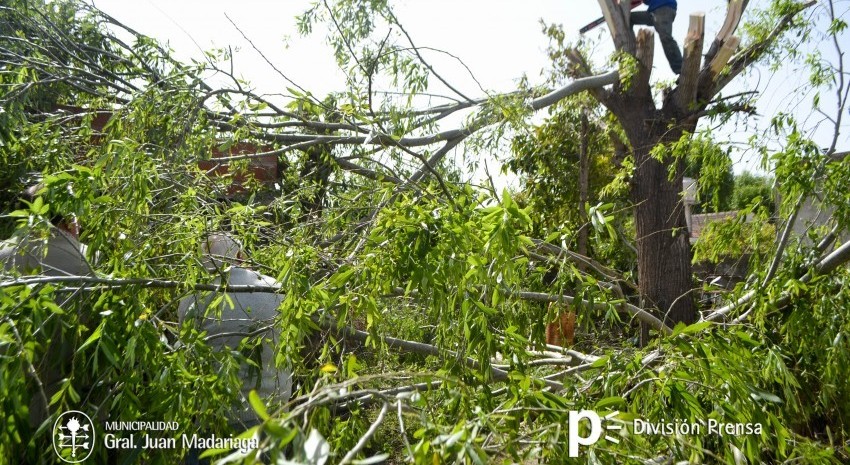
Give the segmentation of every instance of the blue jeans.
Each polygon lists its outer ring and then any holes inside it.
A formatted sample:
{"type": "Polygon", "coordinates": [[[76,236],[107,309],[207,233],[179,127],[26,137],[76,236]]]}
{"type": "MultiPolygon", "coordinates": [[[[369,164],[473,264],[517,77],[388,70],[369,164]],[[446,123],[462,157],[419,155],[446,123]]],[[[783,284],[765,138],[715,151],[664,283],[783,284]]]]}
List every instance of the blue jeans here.
{"type": "Polygon", "coordinates": [[[632,12],[630,16],[631,25],[643,25],[654,26],[660,39],[665,54],[672,71],[676,74],[680,74],[683,60],[681,51],[676,41],[672,35],[672,26],[676,16],[676,10],[668,6],[658,8],[651,12],[646,11],[632,12]]]}

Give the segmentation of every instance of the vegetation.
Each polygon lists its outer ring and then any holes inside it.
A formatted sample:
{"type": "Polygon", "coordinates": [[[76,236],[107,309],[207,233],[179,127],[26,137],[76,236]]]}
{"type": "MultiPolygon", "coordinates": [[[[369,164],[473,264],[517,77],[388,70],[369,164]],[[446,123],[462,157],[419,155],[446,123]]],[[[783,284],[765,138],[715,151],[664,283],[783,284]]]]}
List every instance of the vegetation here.
{"type": "MultiPolygon", "coordinates": [[[[839,3],[777,0],[746,9],[748,1],[729,1],[729,11],[748,11],[743,48],[727,34],[711,47],[703,64],[702,37],[687,40],[681,84],[650,87],[652,35],[631,33],[614,1],[602,0],[617,49],[610,61],[567,43],[569,35],[551,26],[554,89],[528,87],[482,99],[470,98],[445,82],[451,95],[441,100],[425,92],[437,75],[383,0],[342,0],[318,3],[298,19],[301,34],[329,26],[329,39],[349,87],[320,99],[294,83],[278,101],[256,93],[231,72],[228,51],[211,51],[203,61],[178,62],[167,48],[80,1],[9,0],[0,6],[0,232],[46,241],[56,216],[78,218],[94,274],[83,276],[22,275],[9,269],[0,276],[0,462],[55,463],[52,429],[61,412],[76,410],[91,416],[100,439],[110,421],[174,422],[176,429],[147,436],[215,435],[259,440],[244,450],[210,448],[203,455],[227,463],[542,463],[846,463],[850,458],[850,245],[836,239],[850,227],[850,158],[837,147],[849,93],[841,48],[847,33],[839,3]],[[758,251],[747,278],[714,307],[700,309],[681,204],[681,181],[690,163],[704,180],[702,204],[721,209],[730,158],[698,121],[750,110],[757,101],[719,96],[724,87],[760,59],[768,64],[797,60],[812,69],[812,90],[836,95],[830,106],[817,107],[833,125],[834,138],[825,152],[791,115],[774,115],[769,136],[752,138],[752,149],[762,153],[782,199],[775,236],[758,225],[717,227],[701,254],[707,257],[758,251]],[[277,321],[276,365],[293,369],[294,395],[286,403],[250,396],[258,424],[244,429],[231,424],[231,406],[240,396],[241,373],[259,336],[247,333],[235,351],[212,351],[208,334],[177,322],[178,301],[196,292],[215,291],[225,305],[230,294],[260,290],[284,294],[277,321]],[[200,245],[210,233],[223,231],[240,239],[249,257],[245,263],[280,283],[261,290],[222,285],[204,268],[200,245]],[[452,161],[451,151],[492,152],[511,142],[508,168],[523,176],[521,193],[476,187],[462,179],[472,168],[452,161]],[[546,301],[571,305],[582,322],[576,347],[565,349],[545,345],[546,301]],[[802,238],[790,235],[800,205],[816,192],[833,213],[827,225],[802,238]],[[608,436],[571,454],[570,435],[588,435],[588,422],[572,423],[575,412],[588,409],[603,415],[608,436]],[[641,434],[640,423],[701,426],[701,434],[641,434]],[[836,56],[804,55],[790,38],[834,50],[836,56]],[[264,182],[256,161],[276,156],[275,183],[264,182]],[[22,201],[18,193],[37,176],[44,185],[34,200],[22,201]],[[531,113],[552,107],[546,123],[532,129],[531,113]],[[468,111],[463,127],[448,130],[442,121],[468,111]],[[709,424],[743,425],[736,434],[708,430],[709,424]],[[201,161],[228,165],[225,174],[199,168],[201,161]],[[215,88],[206,82],[212,74],[231,80],[215,88]],[[593,62],[608,62],[614,71],[597,72],[593,62]]],[[[179,463],[187,449],[108,448],[98,438],[91,463],[179,463]]],[[[757,202],[742,190],[734,201],[759,214],[757,202]]]]}
{"type": "Polygon", "coordinates": [[[766,178],[755,175],[746,171],[735,177],[734,184],[734,193],[731,200],[731,205],[737,209],[747,209],[753,206],[760,206],[766,209],[770,215],[775,214],[774,197],[770,183],[766,178]]]}

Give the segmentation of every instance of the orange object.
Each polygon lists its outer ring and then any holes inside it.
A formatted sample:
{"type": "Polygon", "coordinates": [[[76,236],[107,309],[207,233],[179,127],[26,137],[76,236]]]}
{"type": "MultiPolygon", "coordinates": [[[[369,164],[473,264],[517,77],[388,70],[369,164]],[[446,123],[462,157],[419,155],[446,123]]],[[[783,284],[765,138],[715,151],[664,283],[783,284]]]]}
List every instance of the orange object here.
{"type": "MultiPolygon", "coordinates": [[[[576,314],[565,306],[562,310],[557,313],[555,319],[548,324],[546,330],[546,340],[547,344],[565,347],[573,346],[575,334],[576,314]]],[[[550,310],[556,305],[553,301],[549,306],[550,310]]]]}

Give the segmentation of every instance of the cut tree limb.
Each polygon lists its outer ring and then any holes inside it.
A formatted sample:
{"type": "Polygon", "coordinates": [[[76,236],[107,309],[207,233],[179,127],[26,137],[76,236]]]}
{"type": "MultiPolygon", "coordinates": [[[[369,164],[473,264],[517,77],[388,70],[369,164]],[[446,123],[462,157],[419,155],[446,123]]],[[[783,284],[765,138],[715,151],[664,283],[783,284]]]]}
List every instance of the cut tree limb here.
{"type": "Polygon", "coordinates": [[[575,80],[569,84],[538,98],[534,99],[531,104],[532,109],[539,110],[547,107],[569,96],[585,90],[602,88],[607,85],[615,84],[619,79],[619,74],[617,70],[612,70],[600,75],[583,77],[575,80]]]}
{"type": "Polygon", "coordinates": [[[732,0],[728,3],[727,12],[724,23],[718,32],[706,56],[706,63],[709,63],[727,40],[736,31],[747,4],[747,0],[732,0]]]}
{"type": "MultiPolygon", "coordinates": [[[[647,311],[626,302],[619,305],[628,313],[651,328],[659,331],[667,335],[672,334],[672,329],[667,326],[660,320],[647,311]]],[[[517,297],[527,300],[542,302],[557,302],[572,303],[577,300],[573,296],[535,292],[520,291],[512,293],[517,297]]],[[[610,304],[602,302],[596,302],[592,304],[594,308],[603,309],[608,308],[610,304]]],[[[590,302],[584,301],[580,301],[584,304],[590,304],[590,302]]]]}
{"type": "Polygon", "coordinates": [[[706,78],[706,69],[701,72],[700,85],[700,99],[708,100],[720,91],[734,78],[762,56],[768,49],[789,27],[796,16],[805,10],[817,4],[817,0],[811,0],[801,3],[781,17],[774,28],[761,40],[751,44],[734,56],[729,62],[729,72],[721,76],[715,81],[706,78]]]}
{"type": "Polygon", "coordinates": [[[625,279],[619,272],[607,267],[591,258],[547,242],[539,239],[531,238],[539,252],[548,254],[558,258],[564,257],[576,263],[582,263],[583,265],[591,268],[604,278],[610,281],[626,283],[629,287],[635,287],[634,283],[625,279]]]}
{"type": "Polygon", "coordinates": [[[688,31],[684,45],[683,64],[680,76],[680,83],[676,91],[675,102],[677,108],[684,112],[688,110],[695,101],[697,95],[699,71],[701,62],[701,56],[704,39],[704,31],[705,15],[702,11],[690,15],[690,22],[688,31]]]}
{"type": "Polygon", "coordinates": [[[716,79],[727,64],[736,51],[740,42],[740,38],[736,36],[730,36],[724,43],[712,61],[709,66],[709,75],[713,81],[716,79]]]}
{"type": "Polygon", "coordinates": [[[631,29],[629,16],[630,4],[625,2],[622,4],[617,0],[598,0],[603,14],[614,42],[616,49],[634,55],[635,49],[635,39],[631,29]]]}
{"type": "MultiPolygon", "coordinates": [[[[815,274],[824,274],[832,272],[840,266],[850,261],[850,242],[847,242],[821,260],[800,279],[800,283],[807,283],[811,281],[815,274]]],[[[791,303],[792,295],[786,291],[781,294],[774,304],[775,307],[780,309],[785,307],[791,303]]],[[[739,324],[747,320],[752,313],[752,308],[732,321],[733,324],[739,324]]]]}
{"type": "Polygon", "coordinates": [[[648,28],[641,28],[638,32],[636,40],[636,55],[639,65],[637,76],[632,84],[632,88],[637,90],[644,89],[649,93],[649,82],[651,78],[654,54],[654,34],[652,30],[648,28]]]}
{"type": "MultiPolygon", "coordinates": [[[[454,358],[469,367],[475,369],[480,369],[481,365],[479,361],[469,357],[464,357],[453,351],[445,349],[441,349],[433,345],[419,342],[400,339],[386,336],[381,338],[389,347],[399,349],[408,352],[443,358],[450,357],[454,358]]],[[[363,331],[347,327],[339,328],[333,323],[319,323],[322,328],[336,332],[341,335],[365,342],[370,336],[368,332],[363,331]]],[[[507,380],[509,376],[509,372],[492,366],[490,366],[490,373],[494,380],[501,381],[507,380]]],[[[563,384],[554,381],[536,378],[555,390],[559,390],[563,389],[563,384]]]]}
{"type": "MultiPolygon", "coordinates": [[[[824,274],[832,272],[840,266],[850,261],[850,241],[844,243],[831,253],[825,256],[812,266],[810,270],[800,278],[800,282],[807,283],[812,279],[815,274],[824,274]]],[[[752,301],[757,296],[757,288],[748,292],[733,302],[725,306],[715,310],[704,318],[705,321],[724,321],[729,313],[738,308],[752,301]]],[[[777,301],[775,307],[781,307],[788,304],[790,297],[786,294],[777,301]]],[[[821,242],[827,246],[831,241],[825,240],[821,242]]]]}

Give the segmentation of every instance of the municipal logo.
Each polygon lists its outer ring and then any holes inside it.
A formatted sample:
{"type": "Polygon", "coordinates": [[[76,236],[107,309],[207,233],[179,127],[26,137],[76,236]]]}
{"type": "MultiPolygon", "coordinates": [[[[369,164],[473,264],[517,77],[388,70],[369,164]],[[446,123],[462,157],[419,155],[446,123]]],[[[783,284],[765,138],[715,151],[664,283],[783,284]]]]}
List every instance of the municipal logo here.
{"type": "Polygon", "coordinates": [[[52,432],[54,451],[61,460],[68,463],[81,463],[91,455],[95,441],[95,434],[93,422],[87,415],[79,411],[72,410],[62,413],[54,424],[52,432]]]}

